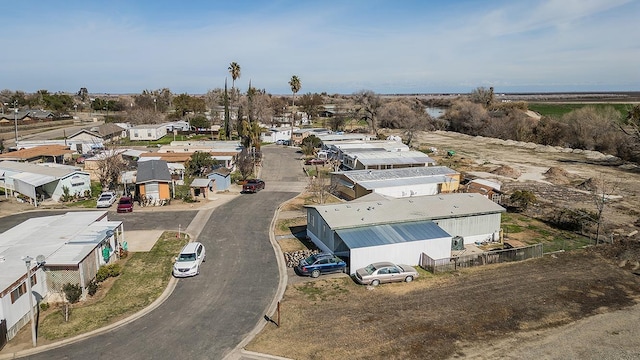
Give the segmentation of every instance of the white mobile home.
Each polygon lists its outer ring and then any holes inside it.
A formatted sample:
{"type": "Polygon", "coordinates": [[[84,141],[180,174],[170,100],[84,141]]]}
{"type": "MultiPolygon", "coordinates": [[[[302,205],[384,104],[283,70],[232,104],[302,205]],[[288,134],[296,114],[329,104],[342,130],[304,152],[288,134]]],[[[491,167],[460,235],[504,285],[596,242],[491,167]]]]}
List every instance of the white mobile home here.
{"type": "Polygon", "coordinates": [[[167,135],[167,124],[146,124],[142,125],[135,126],[129,129],[129,139],[133,141],[154,141],[159,139],[167,135]]]}
{"type": "Polygon", "coordinates": [[[11,339],[29,320],[30,298],[34,308],[51,293],[56,292],[66,283],[79,284],[84,291],[101,266],[117,258],[119,249],[124,240],[124,235],[121,221],[107,221],[107,211],[85,211],[81,212],[71,212],[61,215],[32,218],[0,234],[0,321],[4,320],[7,332],[7,338],[11,339]],[[28,256],[34,259],[40,258],[40,262],[32,261],[28,264],[32,291],[30,295],[27,291],[27,264],[23,257],[28,256]]]}
{"type": "Polygon", "coordinates": [[[372,194],[358,201],[336,204],[307,206],[307,235],[321,250],[350,258],[352,274],[356,267],[364,263],[393,259],[405,259],[405,263],[412,265],[418,264],[422,252],[435,259],[449,257],[454,237],[462,237],[465,244],[470,244],[476,241],[495,240],[499,237],[501,214],[506,209],[478,194],[453,193],[427,196],[393,199],[388,199],[376,194],[372,194]],[[363,200],[373,196],[376,200],[363,200]]]}

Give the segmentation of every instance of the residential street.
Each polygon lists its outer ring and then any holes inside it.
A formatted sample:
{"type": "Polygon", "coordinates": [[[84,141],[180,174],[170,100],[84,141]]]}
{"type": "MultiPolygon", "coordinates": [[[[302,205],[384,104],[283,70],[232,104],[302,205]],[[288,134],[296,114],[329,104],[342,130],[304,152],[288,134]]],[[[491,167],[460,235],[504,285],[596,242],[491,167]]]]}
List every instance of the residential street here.
{"type": "Polygon", "coordinates": [[[269,240],[269,228],[276,209],[283,202],[297,195],[304,187],[305,183],[295,149],[271,146],[264,150],[265,156],[262,177],[266,182],[266,190],[253,194],[244,194],[216,209],[206,223],[197,240],[203,243],[207,250],[207,258],[199,276],[180,280],[171,296],[160,306],[142,318],[109,332],[68,345],[28,357],[32,359],[84,359],[88,358],[109,359],[173,359],[177,358],[200,359],[220,359],[230,352],[263,318],[269,305],[275,296],[279,280],[279,272],[274,250],[269,240]]]}

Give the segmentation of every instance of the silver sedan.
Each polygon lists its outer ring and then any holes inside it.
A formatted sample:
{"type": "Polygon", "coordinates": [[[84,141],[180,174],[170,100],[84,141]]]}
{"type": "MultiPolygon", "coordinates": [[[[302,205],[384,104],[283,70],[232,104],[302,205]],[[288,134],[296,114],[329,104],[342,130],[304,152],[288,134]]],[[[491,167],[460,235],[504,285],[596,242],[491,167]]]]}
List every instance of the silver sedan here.
{"type": "Polygon", "coordinates": [[[377,262],[369,265],[364,268],[357,269],[355,276],[356,281],[361,284],[376,286],[381,283],[392,282],[410,282],[419,275],[417,271],[412,266],[400,264],[396,264],[389,262],[377,262]]]}

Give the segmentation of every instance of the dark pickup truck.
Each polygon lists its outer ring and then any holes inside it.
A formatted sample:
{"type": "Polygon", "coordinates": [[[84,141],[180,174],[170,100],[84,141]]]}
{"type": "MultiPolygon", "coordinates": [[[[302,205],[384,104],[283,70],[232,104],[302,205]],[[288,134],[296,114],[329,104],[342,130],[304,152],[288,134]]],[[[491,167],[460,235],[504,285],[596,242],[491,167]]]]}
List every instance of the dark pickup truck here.
{"type": "Polygon", "coordinates": [[[265,182],[260,179],[248,179],[243,185],[242,193],[255,193],[265,188],[265,182]]]}

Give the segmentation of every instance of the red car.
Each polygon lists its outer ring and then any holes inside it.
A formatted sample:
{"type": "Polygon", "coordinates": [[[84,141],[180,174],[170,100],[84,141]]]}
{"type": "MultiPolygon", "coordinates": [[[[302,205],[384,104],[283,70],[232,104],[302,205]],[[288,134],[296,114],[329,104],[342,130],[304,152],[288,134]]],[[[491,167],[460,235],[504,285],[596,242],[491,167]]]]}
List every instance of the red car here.
{"type": "Polygon", "coordinates": [[[309,159],[305,161],[305,165],[324,165],[326,162],[327,161],[323,159],[319,159],[315,158],[317,159],[309,159]]]}
{"type": "Polygon", "coordinates": [[[121,197],[118,203],[117,210],[118,213],[127,212],[132,212],[133,210],[134,203],[132,198],[127,196],[123,197],[121,197]]]}
{"type": "Polygon", "coordinates": [[[248,179],[243,185],[242,193],[255,193],[265,188],[265,183],[263,180],[259,179],[248,179]]]}

